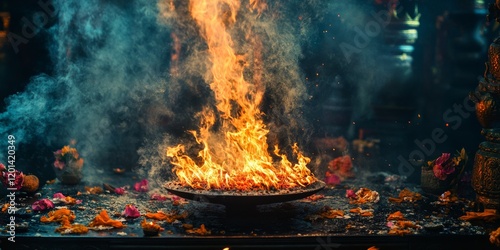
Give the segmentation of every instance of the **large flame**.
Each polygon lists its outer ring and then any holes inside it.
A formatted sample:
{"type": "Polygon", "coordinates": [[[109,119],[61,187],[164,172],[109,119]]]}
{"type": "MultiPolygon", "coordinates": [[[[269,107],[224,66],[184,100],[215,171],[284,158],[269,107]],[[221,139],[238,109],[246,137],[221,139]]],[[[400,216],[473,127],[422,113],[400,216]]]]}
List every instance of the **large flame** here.
{"type": "MultiPolygon", "coordinates": [[[[307,186],[317,180],[307,167],[310,159],[302,154],[296,144],[292,147],[297,163],[290,162],[285,154],[280,152],[278,145],[274,146],[274,154],[282,159],[274,164],[272,155],[268,151],[267,137],[269,130],[264,123],[262,118],[264,114],[259,108],[264,92],[264,88],[260,82],[259,69],[262,65],[256,62],[260,57],[260,50],[263,45],[258,42],[254,42],[254,61],[255,66],[253,79],[254,83],[249,83],[244,77],[244,71],[247,65],[245,56],[235,52],[230,31],[231,26],[237,22],[237,14],[242,5],[239,0],[191,0],[189,4],[190,14],[199,27],[201,35],[206,41],[211,64],[210,75],[210,87],[214,94],[216,101],[217,114],[209,108],[204,108],[200,114],[200,125],[198,131],[189,131],[203,148],[198,155],[200,159],[195,160],[186,154],[186,148],[183,144],[167,148],[167,156],[171,158],[171,162],[174,166],[173,170],[182,184],[197,189],[214,189],[237,190],[266,189],[280,189],[307,186]],[[214,129],[215,120],[220,119],[218,128],[214,129]]],[[[250,0],[247,8],[260,14],[267,6],[264,0],[250,0]]]]}

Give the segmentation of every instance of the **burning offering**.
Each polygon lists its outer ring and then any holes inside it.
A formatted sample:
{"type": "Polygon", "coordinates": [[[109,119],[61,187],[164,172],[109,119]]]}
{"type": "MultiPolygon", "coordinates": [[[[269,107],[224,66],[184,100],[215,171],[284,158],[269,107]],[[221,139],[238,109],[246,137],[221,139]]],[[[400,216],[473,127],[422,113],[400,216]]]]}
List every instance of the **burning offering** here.
{"type": "Polygon", "coordinates": [[[141,223],[141,226],[143,230],[145,236],[154,236],[158,235],[161,231],[164,231],[164,228],[154,222],[155,221],[147,222],[145,218],[141,223]]]}
{"type": "Polygon", "coordinates": [[[239,1],[214,1],[191,1],[189,5],[190,14],[196,23],[206,43],[209,62],[209,71],[205,78],[215,98],[214,108],[204,107],[198,115],[199,121],[198,129],[188,131],[201,148],[195,157],[188,153],[190,148],[184,144],[169,147],[166,151],[179,185],[195,190],[248,191],[262,191],[291,190],[295,188],[304,188],[318,181],[306,165],[312,160],[302,153],[297,143],[288,146],[291,152],[285,152],[278,144],[268,145],[270,129],[263,120],[264,114],[261,107],[265,92],[265,88],[259,80],[262,76],[257,75],[251,80],[245,74],[248,64],[244,54],[238,51],[233,40],[231,27],[238,23],[240,8],[249,7],[256,15],[267,9],[260,5],[243,6],[239,1]],[[294,157],[293,163],[289,158],[294,157]]]}

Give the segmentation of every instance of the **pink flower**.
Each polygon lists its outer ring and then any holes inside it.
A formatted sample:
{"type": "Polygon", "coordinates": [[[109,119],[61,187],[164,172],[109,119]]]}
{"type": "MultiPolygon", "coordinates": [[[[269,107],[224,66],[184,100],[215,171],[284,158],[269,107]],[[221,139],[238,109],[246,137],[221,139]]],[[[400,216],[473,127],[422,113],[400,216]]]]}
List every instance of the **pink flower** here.
{"type": "Polygon", "coordinates": [[[59,192],[60,193],[55,193],[53,196],[54,199],[65,199],[66,198],[63,194],[59,192]]]}
{"type": "Polygon", "coordinates": [[[114,190],[116,194],[121,195],[122,195],[126,192],[124,188],[122,187],[118,188],[115,188],[114,190]]]}
{"type": "Polygon", "coordinates": [[[451,164],[446,164],[446,163],[450,158],[451,153],[442,153],[442,155],[436,159],[434,163],[433,170],[435,177],[441,180],[446,180],[447,176],[455,171],[455,167],[451,164]]]}
{"type": "Polygon", "coordinates": [[[352,199],[356,199],[357,197],[356,192],[354,190],[350,189],[349,189],[347,190],[346,191],[346,198],[352,199]]]}
{"type": "Polygon", "coordinates": [[[1,163],[0,164],[0,172],[3,171],[7,170],[6,169],[5,165],[1,163]]]}
{"type": "Polygon", "coordinates": [[[341,156],[334,159],[330,161],[328,165],[328,169],[332,172],[343,177],[349,177],[353,176],[352,169],[352,161],[350,156],[348,155],[344,155],[346,156],[341,156]]]}
{"type": "Polygon", "coordinates": [[[442,153],[442,155],[435,160],[435,165],[441,165],[441,166],[449,160],[451,154],[449,153],[442,153]]]}
{"type": "Polygon", "coordinates": [[[456,168],[455,167],[455,166],[451,164],[448,164],[444,166],[443,169],[444,173],[447,175],[454,173],[456,168]]]}
{"type": "Polygon", "coordinates": [[[136,218],[141,216],[140,213],[136,207],[130,204],[127,204],[124,211],[122,214],[124,217],[131,218],[136,218]]]}
{"type": "Polygon", "coordinates": [[[134,188],[136,191],[141,192],[147,192],[149,190],[148,185],[148,181],[145,179],[144,178],[141,182],[135,183],[134,188]]]}
{"type": "Polygon", "coordinates": [[[55,168],[62,170],[65,166],[65,163],[63,161],[55,160],[53,164],[55,168]]]}
{"type": "Polygon", "coordinates": [[[162,194],[155,194],[157,193],[153,194],[151,197],[151,200],[158,200],[163,201],[167,200],[168,197],[162,194]]]}
{"type": "Polygon", "coordinates": [[[439,179],[440,180],[446,180],[447,176],[446,172],[445,171],[441,165],[434,165],[433,170],[435,177],[439,179]]]}
{"type": "Polygon", "coordinates": [[[48,199],[40,199],[42,200],[35,201],[32,205],[32,209],[35,211],[42,211],[54,208],[54,206],[53,202],[48,199]]]}
{"type": "Polygon", "coordinates": [[[329,173],[331,172],[326,172],[325,183],[328,185],[337,185],[341,183],[341,180],[339,176],[334,174],[329,173]]]}
{"type": "Polygon", "coordinates": [[[1,172],[1,176],[0,178],[4,186],[8,188],[13,188],[17,190],[21,189],[24,182],[24,175],[22,172],[15,170],[14,172],[10,172],[6,171],[1,172]]]}

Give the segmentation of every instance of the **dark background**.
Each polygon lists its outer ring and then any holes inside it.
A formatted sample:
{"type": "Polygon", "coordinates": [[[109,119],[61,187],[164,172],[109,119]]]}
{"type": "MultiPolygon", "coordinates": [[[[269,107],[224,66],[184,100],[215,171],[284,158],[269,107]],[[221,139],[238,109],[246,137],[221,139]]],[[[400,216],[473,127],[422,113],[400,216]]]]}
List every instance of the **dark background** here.
{"type": "MultiPolygon", "coordinates": [[[[477,84],[477,78],[483,74],[487,46],[495,35],[495,26],[486,24],[485,17],[480,14],[471,14],[473,10],[468,3],[482,1],[466,1],[446,0],[440,1],[422,0],[420,1],[403,1],[407,4],[417,4],[420,15],[420,25],[413,55],[413,77],[410,82],[414,90],[411,94],[415,108],[408,116],[397,122],[405,123],[409,120],[413,122],[411,126],[404,125],[403,129],[408,131],[409,138],[402,154],[407,155],[416,147],[412,140],[428,138],[434,128],[441,128],[445,130],[450,139],[440,147],[441,151],[453,151],[465,146],[472,158],[481,139],[480,128],[473,114],[464,123],[459,129],[452,129],[443,122],[442,114],[456,103],[460,103],[477,84]],[[452,55],[470,50],[484,52],[480,57],[474,59],[463,73],[467,75],[458,82],[454,77],[455,59],[452,55]],[[453,47],[462,36],[474,40],[464,47],[453,47]],[[469,28],[466,23],[476,23],[478,28],[469,28]],[[466,13],[465,15],[456,14],[455,19],[449,17],[451,13],[466,13]],[[440,23],[445,20],[445,29],[440,23]]],[[[5,110],[6,100],[10,95],[23,91],[32,77],[42,73],[51,74],[52,68],[48,49],[49,45],[45,30],[41,30],[25,44],[21,44],[17,53],[7,38],[3,38],[0,53],[0,100],[0,111],[5,110]]],[[[334,53],[340,54],[337,47],[325,44],[319,33],[317,38],[311,38],[311,43],[304,47],[304,57],[301,62],[307,78],[314,79],[319,65],[326,62],[332,65],[333,70],[327,70],[327,81],[333,81],[337,75],[351,81],[352,88],[348,94],[354,97],[351,103],[355,106],[357,102],[355,93],[360,87],[355,84],[356,73],[351,79],[353,65],[346,65],[340,55],[338,60],[324,57],[325,54],[334,53]],[[331,52],[324,50],[330,48],[331,52]]],[[[328,96],[323,96],[328,92],[314,87],[317,82],[310,80],[308,84],[309,91],[313,98],[306,104],[308,118],[314,123],[315,137],[331,136],[329,137],[344,136],[348,139],[357,138],[359,129],[363,129],[364,124],[369,124],[378,118],[376,113],[365,117],[358,117],[356,121],[348,120],[349,125],[357,122],[357,126],[346,125],[345,134],[328,134],[322,127],[323,123],[315,123],[323,115],[318,109],[328,96]]],[[[33,13],[41,10],[36,0],[0,0],[0,12],[9,13],[10,23],[8,29],[2,25],[1,29],[9,33],[22,34],[23,17],[32,17],[33,13]]],[[[349,25],[339,21],[332,17],[318,19],[318,26],[325,25],[329,22],[336,22],[347,30],[349,25]]],[[[357,1],[361,9],[369,9],[376,1],[357,1]]],[[[385,145],[388,151],[401,150],[401,145],[385,145]]],[[[352,32],[338,38],[350,42],[354,36],[352,32]]],[[[39,173],[43,180],[53,177],[51,173],[39,173]]],[[[45,28],[57,23],[57,17],[51,19],[45,28]]],[[[389,158],[393,155],[380,159],[391,165],[389,158]]],[[[385,136],[374,132],[373,137],[378,138],[385,136]]],[[[395,93],[395,95],[408,96],[409,93],[395,93]]],[[[416,174],[413,179],[419,179],[416,174]]]]}

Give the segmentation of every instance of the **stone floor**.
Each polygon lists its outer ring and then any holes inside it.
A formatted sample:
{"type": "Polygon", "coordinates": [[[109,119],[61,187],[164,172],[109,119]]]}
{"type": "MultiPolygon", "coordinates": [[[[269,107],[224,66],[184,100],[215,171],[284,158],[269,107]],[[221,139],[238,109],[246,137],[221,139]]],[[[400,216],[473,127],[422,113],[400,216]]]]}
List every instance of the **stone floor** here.
{"type": "MultiPolygon", "coordinates": [[[[54,249],[70,247],[76,249],[130,249],[131,245],[142,248],[168,247],[174,249],[221,249],[225,247],[232,249],[248,249],[266,246],[270,248],[309,249],[367,249],[372,246],[382,249],[472,249],[480,249],[495,248],[489,242],[489,233],[499,226],[498,222],[471,222],[458,219],[468,211],[474,211],[475,205],[466,189],[462,193],[464,197],[452,202],[440,202],[437,195],[423,193],[418,186],[400,181],[388,181],[383,178],[374,178],[370,181],[356,179],[344,182],[339,186],[325,188],[316,194],[317,200],[307,199],[258,206],[254,209],[243,208],[233,209],[229,214],[224,206],[195,201],[189,201],[170,195],[162,188],[152,189],[148,192],[142,193],[130,189],[123,196],[107,191],[100,194],[89,194],[85,192],[85,183],[74,186],[64,186],[57,183],[44,186],[37,195],[17,194],[16,231],[16,243],[9,243],[6,239],[8,234],[6,229],[0,232],[2,239],[1,249],[54,249]],[[101,210],[105,208],[112,219],[122,220],[126,227],[121,229],[93,230],[81,235],[62,235],[54,230],[59,227],[58,223],[41,223],[39,219],[49,211],[36,212],[31,209],[31,203],[40,198],[50,198],[57,192],[81,200],[81,204],[66,206],[76,214],[75,223],[88,225],[101,210]],[[140,224],[146,212],[187,212],[187,217],[170,223],[163,221],[158,222],[165,230],[155,237],[145,237],[140,224]],[[363,187],[379,192],[379,201],[353,205],[346,196],[346,191],[351,189],[355,191],[363,187]],[[419,201],[398,203],[389,201],[389,197],[397,197],[403,188],[423,194],[419,201]],[[396,227],[397,221],[388,220],[388,216],[398,210],[412,225],[396,235],[390,229],[396,227]],[[141,217],[132,219],[120,217],[127,204],[132,204],[140,211],[141,217]],[[188,234],[185,224],[190,224],[197,229],[203,224],[210,233],[206,235],[188,234]],[[371,212],[374,216],[363,216],[350,210],[359,207],[363,212],[371,212]],[[153,194],[162,194],[167,200],[151,200],[153,194]],[[328,216],[332,211],[341,212],[336,216],[328,216]]],[[[119,175],[110,179],[103,179],[108,185],[119,186],[127,183],[132,184],[137,181],[126,175],[119,175]]],[[[7,225],[10,215],[3,212],[0,216],[0,223],[7,225]]]]}

